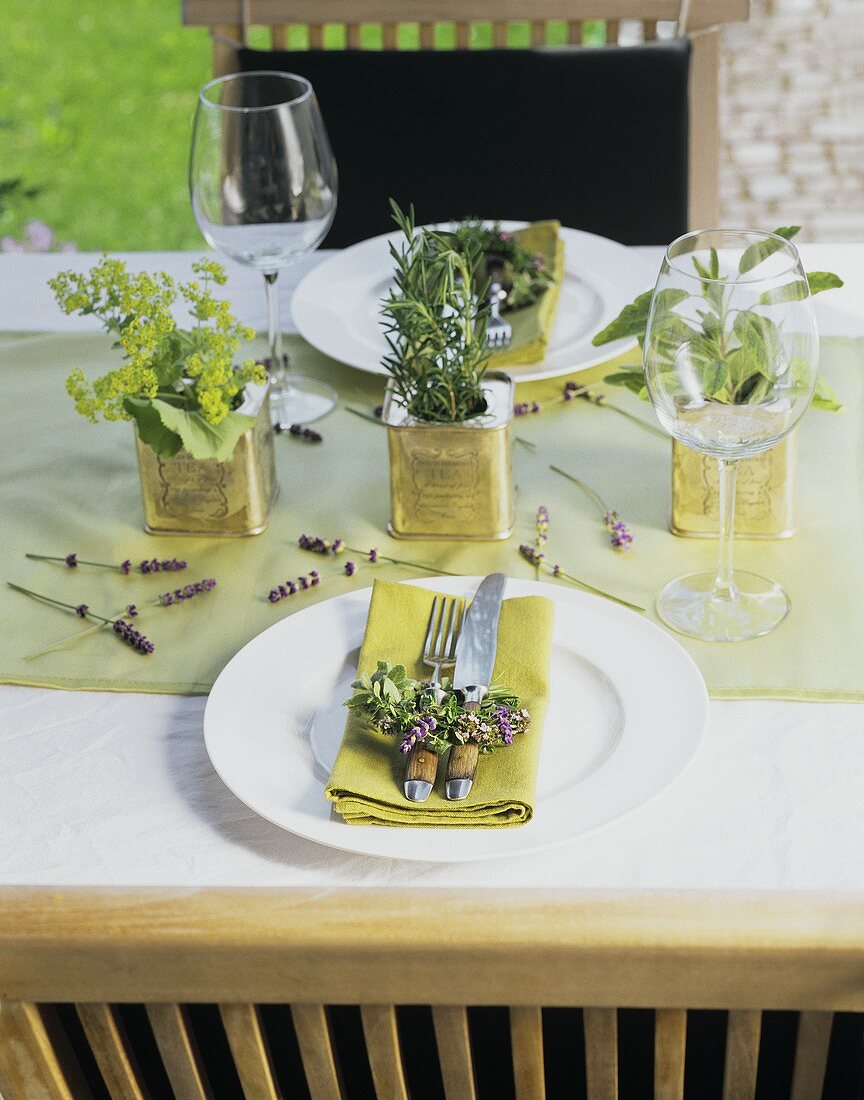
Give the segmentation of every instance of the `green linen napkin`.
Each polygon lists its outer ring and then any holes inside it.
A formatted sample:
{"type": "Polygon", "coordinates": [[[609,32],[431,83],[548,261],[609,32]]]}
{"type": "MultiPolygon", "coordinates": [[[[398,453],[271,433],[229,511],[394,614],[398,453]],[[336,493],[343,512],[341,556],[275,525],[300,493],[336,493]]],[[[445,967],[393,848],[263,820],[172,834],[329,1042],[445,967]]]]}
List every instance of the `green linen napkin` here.
{"type": "Polygon", "coordinates": [[[547,269],[555,275],[555,281],[534,303],[504,315],[514,329],[510,347],[491,356],[489,368],[498,369],[513,365],[533,364],[544,360],[555,318],[564,271],[564,246],[559,235],[560,225],[559,221],[540,221],[512,233],[514,238],[527,250],[541,256],[547,269]]]}
{"type": "MultiPolygon", "coordinates": [[[[548,693],[548,674],[551,646],[553,603],[544,597],[523,597],[504,601],[499,622],[498,645],[493,681],[515,692],[532,717],[530,732],[515,739],[513,744],[480,757],[474,788],[464,801],[452,802],[445,799],[442,788],[447,759],[440,760],[437,785],[425,803],[412,803],[403,796],[405,761],[394,738],[369,730],[360,714],[350,710],[343,741],[324,793],[347,823],[394,826],[483,827],[518,826],[533,817],[537,768],[548,693]]],[[[435,593],[419,588],[376,579],[358,668],[360,675],[374,671],[379,660],[405,664],[408,674],[420,679],[430,673],[421,660],[424,637],[435,593]]]]}

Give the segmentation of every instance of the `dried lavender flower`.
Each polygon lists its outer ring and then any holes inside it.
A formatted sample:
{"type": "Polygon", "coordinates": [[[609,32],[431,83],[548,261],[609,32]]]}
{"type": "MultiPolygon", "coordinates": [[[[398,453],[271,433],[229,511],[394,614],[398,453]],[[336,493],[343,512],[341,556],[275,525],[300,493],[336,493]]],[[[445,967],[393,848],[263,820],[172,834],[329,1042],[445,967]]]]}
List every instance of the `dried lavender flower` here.
{"type": "Polygon", "coordinates": [[[82,618],[86,618],[88,614],[89,610],[88,605],[82,603],[76,606],[74,610],[76,615],[82,618]]]}
{"type": "Polygon", "coordinates": [[[347,576],[353,576],[356,571],[356,564],[352,561],[347,561],[345,564],[344,571],[347,576]]]}
{"type": "Polygon", "coordinates": [[[176,589],[172,592],[166,592],[157,597],[157,602],[163,606],[170,606],[190,599],[197,595],[211,591],[217,584],[216,578],[206,578],[198,582],[176,589]]]}
{"type": "Polygon", "coordinates": [[[337,538],[332,540],[319,537],[311,537],[303,533],[298,539],[298,544],[300,548],[314,553],[325,554],[331,553],[336,554],[340,553],[344,548],[344,544],[342,540],[337,538]]]}
{"type": "Polygon", "coordinates": [[[127,644],[133,648],[138,652],[144,654],[149,654],[155,651],[155,646],[142,634],[123,619],[118,619],[113,622],[113,631],[127,644]]]}

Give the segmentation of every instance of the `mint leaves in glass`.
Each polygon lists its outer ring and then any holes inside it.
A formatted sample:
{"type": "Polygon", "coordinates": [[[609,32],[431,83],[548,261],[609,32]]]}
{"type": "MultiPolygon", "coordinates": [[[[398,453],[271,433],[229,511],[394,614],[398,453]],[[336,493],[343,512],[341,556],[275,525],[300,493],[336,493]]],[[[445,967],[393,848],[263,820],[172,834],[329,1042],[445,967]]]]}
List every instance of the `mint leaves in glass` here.
{"type": "Polygon", "coordinates": [[[276,279],[280,270],[315,250],[325,238],[335,214],[337,199],[337,170],[314,91],[306,78],[292,74],[264,71],[221,77],[206,84],[200,92],[193,133],[189,177],[193,209],[198,225],[209,244],[241,263],[258,269],[264,276],[267,295],[269,339],[270,406],[274,423],[284,428],[316,420],[331,410],[338,399],[333,389],[318,380],[289,374],[282,351],[276,279]]]}
{"type": "Polygon", "coordinates": [[[790,609],[789,599],[779,584],[754,574],[733,571],[734,504],[737,462],[772,448],[794,428],[813,398],[818,368],[818,341],[810,287],[796,248],[784,234],[710,229],[685,235],[668,247],[651,300],[644,346],[644,377],[650,399],[663,428],[683,444],[718,460],[720,479],[720,553],[716,572],[690,574],[669,582],[658,597],[657,610],[662,620],[678,632],[707,641],[739,641],[767,634],[783,621],[790,609]]]}

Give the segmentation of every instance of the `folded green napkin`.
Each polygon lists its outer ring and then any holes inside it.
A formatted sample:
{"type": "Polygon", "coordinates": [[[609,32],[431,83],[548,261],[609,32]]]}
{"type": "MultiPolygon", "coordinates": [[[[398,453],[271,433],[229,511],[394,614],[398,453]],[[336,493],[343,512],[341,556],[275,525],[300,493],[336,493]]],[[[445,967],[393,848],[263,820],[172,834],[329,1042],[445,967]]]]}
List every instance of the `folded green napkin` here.
{"type": "Polygon", "coordinates": [[[532,304],[504,314],[514,330],[509,348],[493,354],[488,365],[495,370],[515,364],[534,364],[544,359],[554,323],[564,271],[564,246],[559,236],[560,225],[559,221],[540,221],[513,233],[514,238],[527,250],[541,256],[547,269],[555,275],[555,282],[532,304]]]}
{"type": "MultiPolygon", "coordinates": [[[[520,825],[530,820],[534,811],[535,786],[543,722],[547,703],[553,612],[553,604],[545,597],[521,597],[503,601],[493,682],[517,694],[531,715],[531,729],[508,746],[480,756],[474,787],[467,798],[458,802],[447,801],[442,790],[447,757],[440,758],[437,785],[425,803],[412,803],[403,796],[404,760],[395,738],[369,729],[362,714],[350,710],[343,741],[324,794],[347,823],[397,826],[492,827],[520,825]]],[[[435,592],[411,586],[376,579],[358,669],[360,674],[374,672],[378,661],[404,664],[410,676],[420,679],[430,675],[420,658],[435,592]]]]}

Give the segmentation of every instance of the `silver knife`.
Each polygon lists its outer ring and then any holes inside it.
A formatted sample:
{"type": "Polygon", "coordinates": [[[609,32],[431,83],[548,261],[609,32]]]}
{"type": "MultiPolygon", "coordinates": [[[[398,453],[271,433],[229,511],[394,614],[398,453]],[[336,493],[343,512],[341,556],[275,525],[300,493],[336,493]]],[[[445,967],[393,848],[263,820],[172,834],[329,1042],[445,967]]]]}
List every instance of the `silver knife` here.
{"type": "MultiPolygon", "coordinates": [[[[504,574],[496,573],[488,576],[482,581],[466,613],[456,650],[456,665],[453,676],[453,689],[459,692],[464,708],[469,711],[477,711],[488,692],[496,656],[498,624],[507,579],[504,574]]],[[[452,747],[449,757],[445,786],[446,797],[450,800],[463,800],[472,788],[479,750],[475,742],[452,747]]]]}

